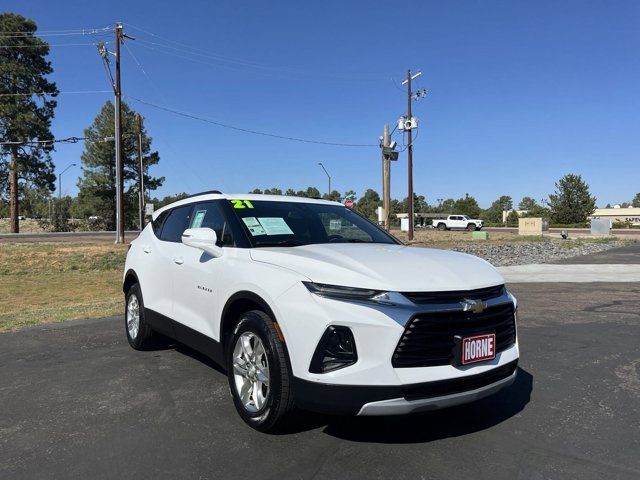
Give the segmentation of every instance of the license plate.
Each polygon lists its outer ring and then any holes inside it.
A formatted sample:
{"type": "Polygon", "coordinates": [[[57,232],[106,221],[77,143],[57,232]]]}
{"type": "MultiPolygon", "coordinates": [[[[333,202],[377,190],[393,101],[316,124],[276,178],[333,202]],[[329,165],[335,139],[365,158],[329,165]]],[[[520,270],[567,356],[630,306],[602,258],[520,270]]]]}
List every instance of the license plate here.
{"type": "Polygon", "coordinates": [[[495,333],[465,337],[463,338],[461,344],[461,364],[466,364],[478,362],[495,358],[495,333]]]}

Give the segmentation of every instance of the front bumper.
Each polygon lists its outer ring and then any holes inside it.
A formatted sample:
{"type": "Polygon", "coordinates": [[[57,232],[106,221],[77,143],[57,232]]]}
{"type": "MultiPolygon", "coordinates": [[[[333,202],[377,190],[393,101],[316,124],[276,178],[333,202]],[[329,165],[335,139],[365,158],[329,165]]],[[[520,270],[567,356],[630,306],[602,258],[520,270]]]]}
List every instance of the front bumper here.
{"type": "Polygon", "coordinates": [[[423,411],[439,409],[471,402],[488,396],[513,383],[517,375],[517,360],[508,363],[479,374],[429,382],[404,385],[386,386],[342,385],[312,382],[294,377],[294,393],[297,405],[301,408],[317,412],[344,415],[372,416],[377,415],[400,415],[423,411]]]}

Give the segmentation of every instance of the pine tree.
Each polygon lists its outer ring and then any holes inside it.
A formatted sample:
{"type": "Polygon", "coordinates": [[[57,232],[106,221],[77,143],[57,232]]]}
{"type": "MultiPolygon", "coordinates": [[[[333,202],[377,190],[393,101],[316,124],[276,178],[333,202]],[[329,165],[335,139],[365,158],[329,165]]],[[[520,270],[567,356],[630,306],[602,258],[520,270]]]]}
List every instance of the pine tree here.
{"type": "Polygon", "coordinates": [[[454,213],[460,215],[466,215],[472,218],[477,218],[481,215],[481,210],[477,202],[474,197],[466,193],[464,197],[458,199],[453,206],[454,213]]]}
{"type": "Polygon", "coordinates": [[[11,231],[17,234],[19,230],[18,214],[19,210],[19,180],[38,188],[55,189],[54,167],[50,155],[54,143],[42,144],[27,143],[32,141],[53,140],[50,128],[56,102],[53,98],[57,93],[56,85],[45,78],[54,70],[46,59],[50,49],[47,43],[34,36],[37,26],[33,21],[16,14],[5,13],[0,15],[0,94],[28,94],[20,95],[0,96],[0,140],[7,142],[28,142],[23,145],[7,145],[0,147],[0,196],[10,198],[11,231]],[[4,36],[3,32],[13,32],[4,36]]]}
{"type": "MultiPolygon", "coordinates": [[[[114,106],[109,100],[102,108],[92,124],[85,132],[87,139],[81,158],[83,175],[78,182],[78,209],[84,216],[95,215],[102,219],[107,229],[114,230],[116,226],[115,198],[116,194],[115,157],[115,142],[104,138],[113,137],[114,129],[114,106]]],[[[124,190],[125,229],[137,226],[138,220],[138,194],[139,190],[137,130],[136,113],[123,102],[122,109],[124,190]]],[[[142,143],[145,191],[150,192],[161,186],[165,177],[149,177],[149,167],[159,163],[159,153],[151,150],[151,139],[143,126],[142,143]]]]}
{"type": "Polygon", "coordinates": [[[502,195],[491,204],[491,206],[482,213],[483,219],[488,222],[496,224],[503,222],[503,212],[512,210],[513,206],[513,202],[511,197],[506,195],[502,195]]]}
{"type": "Polygon", "coordinates": [[[590,195],[589,187],[582,179],[580,175],[568,174],[555,183],[556,192],[549,196],[548,202],[551,212],[553,222],[560,224],[572,224],[583,223],[587,221],[587,217],[592,214],[595,208],[596,198],[590,195]]]}

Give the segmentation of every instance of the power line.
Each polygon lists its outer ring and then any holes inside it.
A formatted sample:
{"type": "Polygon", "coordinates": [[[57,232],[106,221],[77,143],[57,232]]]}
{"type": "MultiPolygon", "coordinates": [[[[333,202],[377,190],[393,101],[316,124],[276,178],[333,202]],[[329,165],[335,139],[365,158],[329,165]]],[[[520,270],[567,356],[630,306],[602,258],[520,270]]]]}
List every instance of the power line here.
{"type": "MultiPolygon", "coordinates": [[[[114,137],[105,137],[101,139],[93,140],[89,137],[83,136],[79,137],[75,136],[68,137],[59,139],[37,140],[9,141],[4,141],[0,142],[0,146],[9,146],[13,145],[20,146],[45,146],[55,144],[76,144],[82,141],[93,143],[105,143],[115,141],[114,137]]],[[[134,134],[124,134],[124,138],[131,138],[137,136],[134,134]]]]}
{"type": "MultiPolygon", "coordinates": [[[[184,47],[193,51],[200,52],[206,56],[210,58],[216,58],[222,60],[237,61],[247,63],[252,63],[218,54],[212,54],[211,51],[207,50],[197,47],[192,46],[188,44],[172,40],[136,26],[129,24],[125,24],[130,27],[143,33],[154,37],[164,41],[168,43],[184,47]]],[[[160,44],[156,42],[152,42],[146,41],[148,43],[169,48],[176,48],[165,45],[160,44]]],[[[254,64],[252,65],[261,66],[258,64],[254,64]]],[[[189,53],[197,54],[193,52],[189,52],[189,53]]],[[[263,65],[267,68],[269,66],[263,65]]]]}
{"type": "MultiPolygon", "coordinates": [[[[56,143],[77,143],[83,140],[88,140],[88,137],[74,137],[76,136],[59,139],[39,140],[17,141],[8,141],[0,142],[0,146],[18,145],[35,146],[44,146],[56,143]]],[[[107,139],[103,140],[106,141],[107,139]]]]}
{"type": "MultiPolygon", "coordinates": [[[[142,39],[137,39],[144,44],[164,48],[184,53],[209,59],[216,61],[229,63],[241,66],[271,70],[286,70],[293,71],[285,67],[274,67],[237,59],[209,53],[201,53],[193,47],[189,47],[194,50],[190,50],[183,48],[178,48],[170,45],[166,45],[156,42],[152,42],[142,39]]],[[[157,50],[163,53],[168,53],[161,50],[157,50]]]]}
{"type": "Polygon", "coordinates": [[[25,96],[38,95],[53,96],[61,94],[89,94],[106,93],[110,93],[112,90],[90,90],[88,91],[71,91],[49,92],[37,92],[15,93],[4,93],[0,94],[0,97],[15,96],[25,96]]]}
{"type": "MultiPolygon", "coordinates": [[[[58,47],[79,46],[95,46],[95,43],[76,43],[54,44],[49,44],[46,43],[38,45],[0,45],[0,48],[33,48],[54,47],[58,47]]],[[[104,42],[107,43],[109,42],[104,42]]]]}
{"type": "MultiPolygon", "coordinates": [[[[138,38],[139,45],[151,50],[155,50],[161,53],[175,56],[196,62],[212,66],[220,66],[221,63],[226,63],[229,68],[233,66],[251,68],[267,71],[274,73],[283,73],[289,75],[306,75],[321,76],[327,78],[339,80],[351,80],[353,77],[347,74],[341,75],[328,75],[327,73],[315,71],[311,72],[288,67],[280,67],[263,64],[219,54],[181,42],[167,38],[131,24],[126,23],[124,24],[133,29],[172,45],[169,45],[138,38]],[[169,49],[174,51],[206,58],[220,63],[213,64],[189,57],[176,54],[162,49],[169,49]],[[183,47],[178,49],[176,46],[183,47]]],[[[362,80],[368,76],[369,80],[386,78],[389,75],[382,73],[378,73],[364,74],[360,71],[357,76],[362,80]]]]}
{"type": "MultiPolygon", "coordinates": [[[[156,92],[163,102],[167,103],[166,97],[147,73],[143,66],[131,49],[129,48],[128,43],[123,43],[128,52],[135,62],[151,86],[156,92]]],[[[181,156],[165,136],[162,141],[176,157],[181,156]]],[[[194,174],[194,169],[187,169],[187,171],[191,176],[196,178],[201,184],[206,187],[206,184],[202,181],[202,176],[194,174]]]]}
{"type": "Polygon", "coordinates": [[[106,31],[110,30],[113,26],[108,25],[104,27],[88,28],[65,29],[59,30],[46,30],[30,32],[21,31],[17,31],[1,32],[4,34],[19,34],[32,35],[53,34],[57,33],[80,32],[87,32],[98,31],[102,30],[106,31]]]}
{"type": "Polygon", "coordinates": [[[345,147],[378,147],[378,144],[356,144],[333,142],[314,140],[269,133],[235,126],[212,120],[207,118],[184,112],[143,100],[132,96],[126,95],[126,97],[145,105],[181,116],[197,120],[225,128],[252,134],[285,140],[314,144],[345,147]]]}
{"type": "Polygon", "coordinates": [[[123,43],[129,54],[132,58],[143,74],[149,83],[159,95],[165,103],[166,99],[165,97],[147,73],[143,66],[130,48],[127,43],[123,43]]]}
{"type": "Polygon", "coordinates": [[[47,33],[27,32],[23,32],[20,35],[19,32],[1,32],[0,38],[33,38],[54,37],[63,36],[86,35],[104,34],[108,32],[108,28],[104,28],[100,29],[89,29],[76,31],[72,31],[64,33],[47,33]]]}
{"type": "Polygon", "coordinates": [[[112,90],[115,94],[115,83],[113,75],[111,71],[109,57],[109,53],[106,47],[105,42],[98,42],[96,46],[100,55],[105,72],[110,82],[110,86],[112,87],[112,90]]]}

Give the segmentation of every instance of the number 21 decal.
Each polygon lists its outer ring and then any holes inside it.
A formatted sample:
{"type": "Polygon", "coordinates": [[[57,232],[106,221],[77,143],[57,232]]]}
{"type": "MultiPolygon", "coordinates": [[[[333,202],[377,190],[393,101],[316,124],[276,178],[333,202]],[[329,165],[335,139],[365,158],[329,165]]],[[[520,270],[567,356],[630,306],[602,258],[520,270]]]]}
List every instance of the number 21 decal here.
{"type": "Polygon", "coordinates": [[[237,209],[250,208],[254,208],[252,204],[249,200],[231,200],[232,204],[233,204],[233,208],[237,209]]]}

